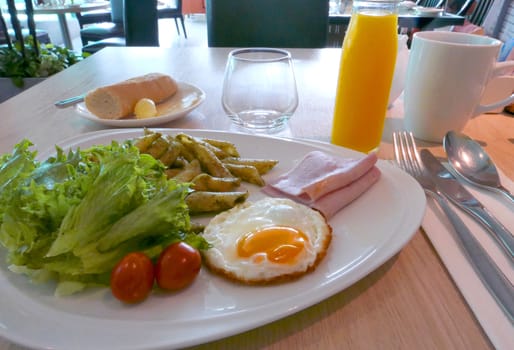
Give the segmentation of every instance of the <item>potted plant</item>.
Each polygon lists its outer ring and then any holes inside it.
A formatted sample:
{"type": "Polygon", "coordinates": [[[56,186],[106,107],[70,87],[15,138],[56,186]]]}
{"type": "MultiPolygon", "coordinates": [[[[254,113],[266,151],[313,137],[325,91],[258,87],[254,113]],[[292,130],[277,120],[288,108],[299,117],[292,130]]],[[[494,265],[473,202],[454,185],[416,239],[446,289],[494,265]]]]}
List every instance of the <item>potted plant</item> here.
{"type": "Polygon", "coordinates": [[[14,90],[19,90],[35,83],[30,78],[37,78],[39,81],[68,67],[81,60],[84,57],[69,49],[51,44],[41,44],[36,39],[36,34],[33,9],[32,0],[25,0],[26,11],[28,27],[30,35],[26,37],[23,37],[20,23],[18,19],[14,0],[7,0],[8,9],[15,36],[15,41],[13,42],[8,34],[6,22],[0,11],[0,31],[4,31],[7,43],[4,45],[0,46],[0,80],[2,80],[0,87],[0,102],[9,97],[5,91],[7,87],[2,85],[10,84],[14,90]]]}

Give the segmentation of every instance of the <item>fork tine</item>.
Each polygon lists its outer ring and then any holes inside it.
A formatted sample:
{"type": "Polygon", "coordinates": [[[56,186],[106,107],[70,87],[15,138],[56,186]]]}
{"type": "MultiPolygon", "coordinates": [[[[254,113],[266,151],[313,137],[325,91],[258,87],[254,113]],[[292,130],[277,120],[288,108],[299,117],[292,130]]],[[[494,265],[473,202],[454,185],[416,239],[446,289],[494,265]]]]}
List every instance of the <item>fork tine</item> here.
{"type": "Polygon", "coordinates": [[[405,135],[407,139],[410,144],[410,149],[409,147],[410,155],[411,159],[417,173],[422,173],[423,171],[423,164],[420,157],[417,147],[416,142],[412,133],[413,132],[409,132],[409,133],[405,135]]]}
{"type": "Polygon", "coordinates": [[[416,145],[411,133],[407,133],[406,131],[402,132],[402,138],[404,142],[407,155],[408,163],[411,170],[412,168],[412,173],[417,174],[421,173],[420,172],[419,166],[418,166],[414,152],[416,151],[416,145]]]}
{"type": "Polygon", "coordinates": [[[402,135],[402,132],[394,132],[393,135],[394,148],[395,158],[400,168],[407,172],[410,172],[406,159],[406,155],[405,148],[402,135]]]}
{"type": "Polygon", "coordinates": [[[412,168],[411,163],[409,157],[409,149],[406,142],[405,132],[401,131],[393,133],[393,137],[395,157],[396,161],[403,170],[412,174],[412,168]]]}
{"type": "Polygon", "coordinates": [[[401,168],[409,173],[414,176],[422,174],[422,169],[418,160],[420,159],[418,154],[415,141],[411,132],[401,131],[397,133],[393,133],[393,137],[395,157],[401,168]]]}
{"type": "Polygon", "coordinates": [[[399,146],[400,148],[399,141],[399,137],[397,132],[393,132],[393,137],[394,151],[395,159],[398,164],[401,168],[404,168],[402,162],[402,158],[401,156],[399,146]]]}
{"type": "Polygon", "coordinates": [[[413,168],[411,165],[410,151],[408,145],[404,130],[400,133],[400,139],[399,139],[402,158],[403,158],[404,166],[407,171],[411,173],[413,172],[413,168]]]}

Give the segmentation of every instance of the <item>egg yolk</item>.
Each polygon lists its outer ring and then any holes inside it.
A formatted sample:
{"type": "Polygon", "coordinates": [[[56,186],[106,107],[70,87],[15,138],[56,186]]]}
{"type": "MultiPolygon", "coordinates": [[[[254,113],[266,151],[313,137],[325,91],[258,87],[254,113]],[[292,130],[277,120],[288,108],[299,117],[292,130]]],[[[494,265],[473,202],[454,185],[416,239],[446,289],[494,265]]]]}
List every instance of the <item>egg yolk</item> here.
{"type": "Polygon", "coordinates": [[[304,233],[294,228],[282,226],[272,226],[263,228],[257,231],[247,233],[240,238],[237,243],[237,252],[240,257],[248,258],[256,254],[265,254],[268,260],[275,263],[284,264],[290,264],[294,263],[296,257],[301,251],[305,249],[305,243],[309,240],[304,233]]]}

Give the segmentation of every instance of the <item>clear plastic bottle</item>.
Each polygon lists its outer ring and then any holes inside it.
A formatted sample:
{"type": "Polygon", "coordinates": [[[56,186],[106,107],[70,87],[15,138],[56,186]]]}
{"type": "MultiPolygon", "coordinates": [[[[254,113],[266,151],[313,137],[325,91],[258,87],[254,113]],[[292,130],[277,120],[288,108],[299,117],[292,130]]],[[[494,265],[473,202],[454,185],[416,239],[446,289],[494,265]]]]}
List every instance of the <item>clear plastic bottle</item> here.
{"type": "Polygon", "coordinates": [[[358,1],[354,0],[351,20],[344,39],[338,79],[332,133],[332,143],[367,153],[376,150],[380,144],[392,81],[394,73],[398,42],[398,21],[397,12],[399,0],[378,0],[358,1]]]}

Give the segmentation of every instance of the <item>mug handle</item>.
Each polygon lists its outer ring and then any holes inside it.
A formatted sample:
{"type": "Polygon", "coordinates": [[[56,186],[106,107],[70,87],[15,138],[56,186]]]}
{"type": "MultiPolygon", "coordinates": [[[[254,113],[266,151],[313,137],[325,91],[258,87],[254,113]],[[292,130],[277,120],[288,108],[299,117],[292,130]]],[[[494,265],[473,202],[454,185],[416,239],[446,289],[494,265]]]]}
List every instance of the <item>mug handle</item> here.
{"type": "MultiPolygon", "coordinates": [[[[514,103],[514,85],[512,88],[513,92],[510,96],[497,102],[491,104],[483,105],[478,105],[475,110],[473,115],[476,116],[495,109],[501,107],[514,103]]],[[[490,81],[494,78],[501,75],[503,72],[509,68],[514,68],[514,61],[507,61],[501,62],[496,64],[492,71],[491,78],[488,80],[490,81]]]]}

